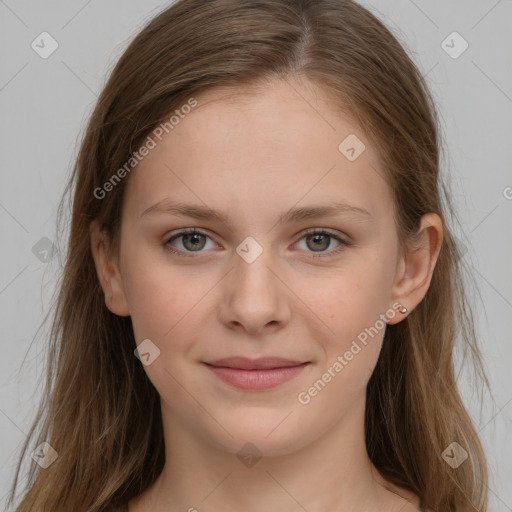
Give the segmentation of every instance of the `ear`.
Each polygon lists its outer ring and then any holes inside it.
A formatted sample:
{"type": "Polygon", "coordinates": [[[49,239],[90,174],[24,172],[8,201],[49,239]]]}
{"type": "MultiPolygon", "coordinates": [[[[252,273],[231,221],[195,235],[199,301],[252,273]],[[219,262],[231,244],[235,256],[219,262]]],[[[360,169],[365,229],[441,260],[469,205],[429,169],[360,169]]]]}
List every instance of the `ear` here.
{"type": "Polygon", "coordinates": [[[111,246],[111,239],[105,232],[100,230],[98,222],[96,220],[91,223],[90,228],[91,249],[98,277],[105,296],[105,303],[108,309],[113,313],[120,316],[130,316],[122,279],[116,259],[111,246]]]}
{"type": "MultiPolygon", "coordinates": [[[[412,311],[421,301],[426,294],[430,285],[434,269],[441,249],[443,238],[443,221],[436,213],[428,213],[422,217],[416,240],[413,245],[412,241],[403,251],[397,269],[396,279],[393,289],[393,299],[407,308],[408,312],[412,311]]],[[[398,314],[388,320],[387,324],[396,324],[406,317],[402,314],[398,314]]]]}

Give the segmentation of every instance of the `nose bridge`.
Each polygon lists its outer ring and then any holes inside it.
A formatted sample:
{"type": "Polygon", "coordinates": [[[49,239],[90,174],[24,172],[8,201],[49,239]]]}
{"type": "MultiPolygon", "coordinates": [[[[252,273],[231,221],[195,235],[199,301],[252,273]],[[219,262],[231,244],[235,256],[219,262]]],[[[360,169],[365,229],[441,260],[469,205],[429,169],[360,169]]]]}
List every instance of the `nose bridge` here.
{"type": "Polygon", "coordinates": [[[276,267],[270,244],[265,245],[261,237],[259,242],[253,236],[248,236],[236,247],[236,257],[234,257],[234,263],[235,267],[233,276],[235,287],[240,289],[243,294],[258,295],[262,293],[274,296],[276,291],[275,288],[275,277],[269,268],[276,267]]]}
{"type": "Polygon", "coordinates": [[[253,237],[249,236],[242,241],[237,247],[233,259],[234,267],[223,291],[222,306],[222,315],[225,322],[235,322],[244,326],[247,330],[256,331],[271,322],[282,321],[286,318],[285,294],[279,279],[274,274],[279,273],[272,250],[269,246],[264,246],[253,237]]]}

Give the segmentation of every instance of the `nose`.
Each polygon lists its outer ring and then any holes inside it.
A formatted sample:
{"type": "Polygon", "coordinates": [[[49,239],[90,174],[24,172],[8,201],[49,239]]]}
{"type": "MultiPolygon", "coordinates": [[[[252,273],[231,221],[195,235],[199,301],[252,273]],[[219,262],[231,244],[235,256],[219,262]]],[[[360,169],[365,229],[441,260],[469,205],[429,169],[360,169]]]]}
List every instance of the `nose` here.
{"type": "Polygon", "coordinates": [[[270,249],[266,249],[254,260],[246,259],[234,253],[232,269],[223,281],[221,292],[221,302],[218,311],[220,321],[231,329],[237,329],[253,336],[263,335],[281,329],[289,322],[291,310],[290,303],[291,292],[286,285],[286,279],[273,258],[270,249]]]}

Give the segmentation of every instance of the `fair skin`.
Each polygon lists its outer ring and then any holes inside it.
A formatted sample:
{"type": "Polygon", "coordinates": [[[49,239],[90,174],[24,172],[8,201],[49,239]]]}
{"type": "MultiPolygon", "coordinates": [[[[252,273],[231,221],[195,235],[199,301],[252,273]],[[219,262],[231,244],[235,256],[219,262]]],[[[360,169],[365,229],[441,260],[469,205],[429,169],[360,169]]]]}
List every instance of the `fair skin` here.
{"type": "Polygon", "coordinates": [[[381,328],[335,376],[306,404],[297,400],[345,353],[364,330],[376,325],[384,313],[389,325],[402,321],[426,295],[442,241],[442,222],[435,213],[422,217],[418,249],[400,249],[393,217],[393,200],[375,149],[352,119],[336,110],[325,95],[310,82],[277,80],[256,91],[208,91],[196,97],[199,103],[150,153],[129,176],[123,204],[119,258],[109,248],[109,240],[93,223],[91,233],[92,250],[107,306],[116,315],[131,316],[137,345],[148,338],[160,349],[160,355],[144,369],[161,397],[167,463],[154,485],[129,503],[129,512],[219,511],[398,512],[418,511],[419,500],[413,493],[389,485],[373,467],[366,451],[364,436],[365,390],[379,355],[385,328],[381,328]],[[231,356],[259,357],[271,355],[308,363],[294,378],[267,390],[242,390],[222,381],[203,363],[231,356]],[[159,211],[143,212],[165,198],[209,208],[227,215],[225,223],[212,218],[196,219],[159,211]],[[346,210],[333,216],[310,217],[277,223],[279,216],[294,207],[325,205],[336,200],[367,211],[346,210]],[[349,134],[355,134],[367,147],[358,158],[350,162],[337,148],[349,134]],[[263,251],[249,264],[235,250],[250,235],[263,251]],[[261,458],[249,468],[236,455],[248,441],[257,447],[261,458]],[[185,228],[198,228],[196,238],[178,237],[166,244],[170,238],[185,228]],[[303,232],[310,227],[329,232],[323,238],[303,232]],[[404,315],[392,309],[397,302],[410,310],[404,315]]]}

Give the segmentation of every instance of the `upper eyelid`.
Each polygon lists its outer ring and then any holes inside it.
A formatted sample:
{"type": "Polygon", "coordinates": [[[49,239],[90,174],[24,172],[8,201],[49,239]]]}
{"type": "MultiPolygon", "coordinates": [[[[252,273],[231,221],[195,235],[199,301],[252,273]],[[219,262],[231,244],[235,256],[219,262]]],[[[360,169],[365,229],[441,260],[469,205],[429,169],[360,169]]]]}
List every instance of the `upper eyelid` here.
{"type": "Polygon", "coordinates": [[[171,234],[168,234],[164,237],[166,241],[169,241],[174,238],[178,238],[185,235],[190,234],[198,233],[208,237],[215,241],[215,237],[211,235],[208,231],[206,231],[201,228],[185,228],[183,229],[177,230],[171,234]]]}

